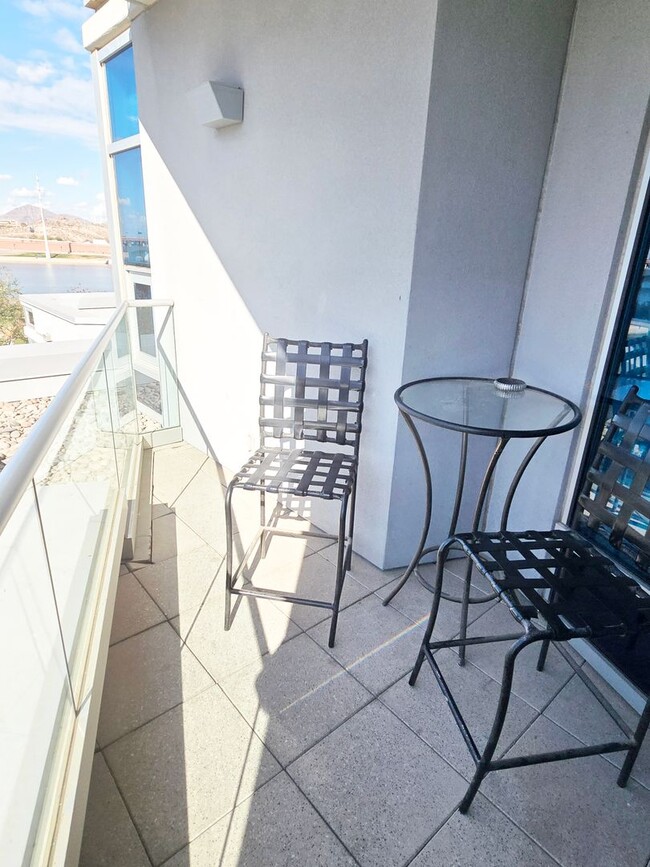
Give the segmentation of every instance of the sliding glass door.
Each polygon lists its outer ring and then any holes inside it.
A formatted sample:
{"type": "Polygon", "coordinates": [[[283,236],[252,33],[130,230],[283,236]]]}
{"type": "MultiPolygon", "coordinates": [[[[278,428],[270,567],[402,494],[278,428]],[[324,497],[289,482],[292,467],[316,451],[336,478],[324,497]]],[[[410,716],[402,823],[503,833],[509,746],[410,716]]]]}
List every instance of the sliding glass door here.
{"type": "MultiPolygon", "coordinates": [[[[641,397],[650,399],[650,189],[647,195],[628,275],[622,304],[617,321],[601,388],[600,395],[576,492],[582,490],[586,472],[592,461],[599,442],[611,418],[632,386],[636,386],[641,397]]],[[[612,548],[609,552],[613,558],[617,559],[617,551],[612,548]]],[[[598,540],[602,546],[608,547],[607,539],[598,540]]],[[[645,534],[647,523],[637,529],[645,534]]],[[[644,459],[645,453],[638,456],[644,459]]]]}

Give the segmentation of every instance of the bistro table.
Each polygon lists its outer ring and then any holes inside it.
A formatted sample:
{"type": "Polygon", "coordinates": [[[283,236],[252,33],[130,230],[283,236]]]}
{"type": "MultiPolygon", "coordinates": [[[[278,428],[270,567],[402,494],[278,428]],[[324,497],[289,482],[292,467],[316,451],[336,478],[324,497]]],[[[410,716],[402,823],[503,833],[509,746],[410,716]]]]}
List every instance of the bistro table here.
{"type": "MultiPolygon", "coordinates": [[[[506,495],[499,528],[506,529],[512,500],[528,464],[547,437],[569,431],[581,422],[581,412],[576,405],[564,397],[510,378],[496,379],[465,377],[435,377],[405,383],[395,392],[395,401],[416,443],[423,467],[426,485],[426,507],[422,533],[415,553],[396,586],[383,602],[386,606],[402,588],[413,572],[427,589],[434,591],[417,568],[421,559],[437,550],[438,545],[425,547],[431,523],[433,497],[430,465],[415,420],[461,433],[460,459],[456,491],[448,536],[455,534],[464,492],[469,436],[474,435],[496,438],[496,445],[487,465],[479,490],[473,514],[472,531],[479,529],[490,484],[502,453],[511,439],[531,438],[535,440],[516,470],[506,495]]],[[[495,596],[470,597],[469,564],[463,599],[443,593],[443,598],[456,602],[479,603],[490,601],[495,596]]]]}

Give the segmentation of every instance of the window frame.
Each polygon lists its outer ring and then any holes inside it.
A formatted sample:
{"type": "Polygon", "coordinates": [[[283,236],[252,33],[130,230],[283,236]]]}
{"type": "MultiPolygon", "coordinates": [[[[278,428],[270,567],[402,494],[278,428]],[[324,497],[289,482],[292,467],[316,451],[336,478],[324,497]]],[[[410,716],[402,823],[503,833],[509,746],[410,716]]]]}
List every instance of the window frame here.
{"type": "MultiPolygon", "coordinates": [[[[120,276],[120,285],[123,297],[133,300],[133,280],[129,277],[134,268],[136,273],[143,268],[150,272],[150,264],[145,266],[127,264],[124,260],[122,241],[122,230],[118,205],[117,178],[114,158],[117,154],[136,149],[142,153],[141,146],[140,123],[138,118],[138,133],[124,138],[113,141],[109,94],[106,65],[110,60],[132,44],[131,34],[130,30],[126,30],[103,48],[96,53],[99,91],[99,103],[102,108],[102,124],[104,144],[104,155],[107,171],[107,180],[109,195],[110,222],[116,229],[116,244],[113,255],[117,272],[120,276]]],[[[145,194],[145,221],[146,219],[146,192],[145,194]]],[[[149,250],[147,229],[147,252],[149,250]]]]}

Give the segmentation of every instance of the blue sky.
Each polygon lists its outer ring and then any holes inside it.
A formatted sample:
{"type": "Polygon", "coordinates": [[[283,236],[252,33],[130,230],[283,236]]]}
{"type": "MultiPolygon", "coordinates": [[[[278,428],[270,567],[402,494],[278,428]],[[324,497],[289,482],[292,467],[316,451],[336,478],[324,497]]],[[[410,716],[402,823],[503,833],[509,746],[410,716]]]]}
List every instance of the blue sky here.
{"type": "Polygon", "coordinates": [[[0,215],[20,204],[35,203],[36,174],[43,189],[43,205],[56,212],[73,214],[96,221],[105,221],[105,208],[89,55],[81,45],[80,26],[90,13],[80,0],[0,0],[0,215]]]}

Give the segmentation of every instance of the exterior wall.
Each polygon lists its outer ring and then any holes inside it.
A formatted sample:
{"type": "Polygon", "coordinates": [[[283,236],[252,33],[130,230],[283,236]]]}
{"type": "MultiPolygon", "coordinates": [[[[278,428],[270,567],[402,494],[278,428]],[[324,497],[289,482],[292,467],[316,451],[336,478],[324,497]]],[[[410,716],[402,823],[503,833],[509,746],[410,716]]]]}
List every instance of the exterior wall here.
{"type": "MultiPolygon", "coordinates": [[[[402,381],[432,376],[459,375],[498,377],[508,375],[543,180],[552,135],[575,0],[547,4],[531,0],[484,0],[480,5],[470,0],[440,0],[432,73],[426,144],[402,381]]],[[[385,566],[407,562],[419,539],[424,502],[424,485],[416,449],[405,425],[399,425],[385,566]]],[[[447,535],[456,479],[460,436],[424,426],[422,430],[432,462],[435,506],[430,540],[435,544],[447,535]]],[[[490,442],[472,438],[467,490],[469,504],[477,477],[490,442]]]]}
{"type": "Polygon", "coordinates": [[[427,113],[436,5],[428,0],[379,5],[372,0],[307,4],[282,0],[245,0],[239,3],[162,0],[133,23],[154,296],[174,297],[180,385],[186,400],[184,436],[197,445],[203,439],[225,466],[237,467],[257,441],[257,402],[262,331],[336,341],[370,339],[370,358],[358,510],[357,549],[376,564],[383,561],[397,421],[392,395],[401,378],[427,113]],[[187,92],[206,80],[218,80],[245,88],[244,123],[218,132],[201,126],[193,116],[187,92]]]}
{"type": "MultiPolygon", "coordinates": [[[[582,433],[547,441],[530,466],[521,494],[513,506],[512,526],[550,526],[554,518],[563,518],[561,492],[569,456],[579,461],[599,383],[597,369],[601,344],[606,344],[618,301],[616,293],[627,265],[624,253],[627,235],[635,231],[632,205],[640,192],[641,157],[647,145],[650,62],[647,37],[650,30],[650,6],[642,0],[613,4],[607,0],[579,0],[566,70],[561,102],[532,256],[514,363],[515,375],[540,386],[563,393],[588,410],[582,433]],[[523,494],[534,490],[534,498],[523,494]]],[[[566,494],[571,494],[573,479],[565,480],[566,494]]]]}
{"type": "MultiPolygon", "coordinates": [[[[591,402],[595,349],[609,315],[638,170],[650,75],[644,35],[650,11],[638,0],[622,9],[603,0],[579,0],[567,60],[566,51],[575,3],[441,0],[437,6],[418,0],[385,8],[366,0],[346,4],[344,16],[333,0],[312,5],[248,0],[235,8],[223,2],[161,0],[132,26],[137,68],[154,296],[175,298],[180,386],[185,399],[184,432],[189,441],[207,446],[226,466],[235,467],[255,444],[260,343],[262,330],[315,339],[370,339],[370,372],[359,504],[358,551],[384,567],[406,562],[415,544],[422,510],[421,470],[406,430],[398,428],[392,393],[400,382],[420,376],[456,373],[493,376],[510,372],[581,402],[591,402]],[[210,78],[245,88],[244,123],[218,132],[200,126],[192,113],[188,91],[210,78]]],[[[544,525],[555,515],[571,437],[550,441],[531,466],[523,490],[537,494],[516,500],[513,521],[544,525]]],[[[454,436],[440,433],[429,440],[436,457],[437,539],[446,529],[458,444],[454,436]]],[[[504,477],[512,471],[506,454],[504,477]]],[[[495,504],[502,493],[497,479],[495,504]]]]}

